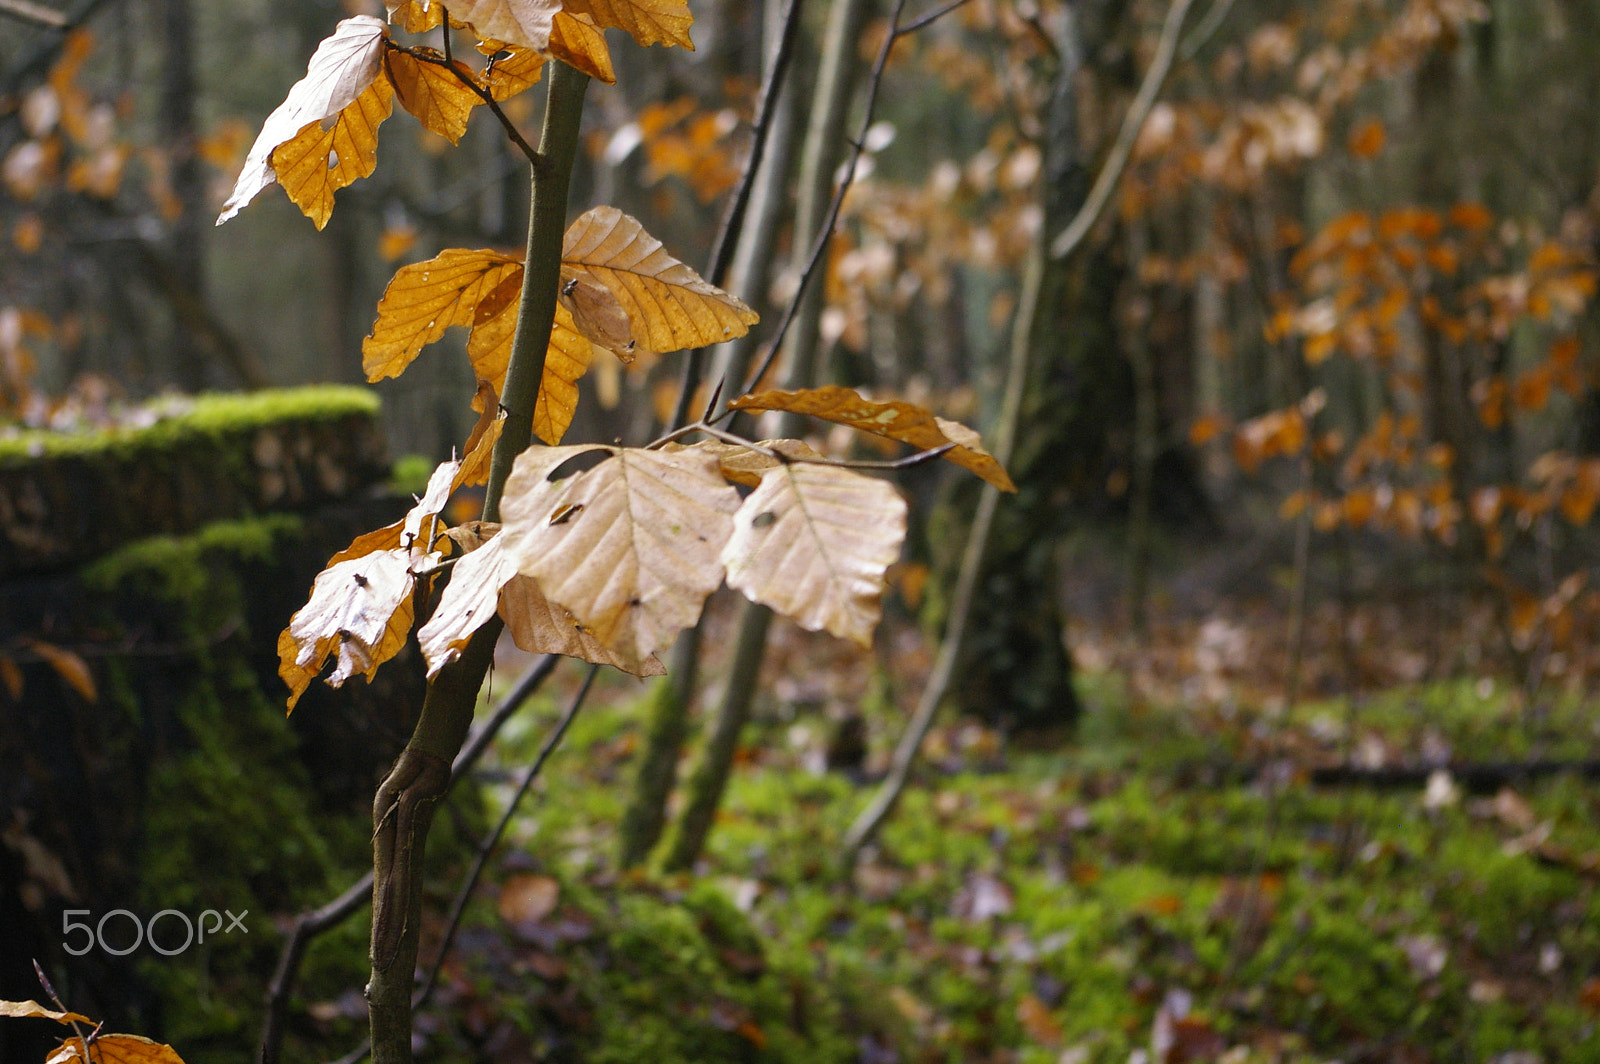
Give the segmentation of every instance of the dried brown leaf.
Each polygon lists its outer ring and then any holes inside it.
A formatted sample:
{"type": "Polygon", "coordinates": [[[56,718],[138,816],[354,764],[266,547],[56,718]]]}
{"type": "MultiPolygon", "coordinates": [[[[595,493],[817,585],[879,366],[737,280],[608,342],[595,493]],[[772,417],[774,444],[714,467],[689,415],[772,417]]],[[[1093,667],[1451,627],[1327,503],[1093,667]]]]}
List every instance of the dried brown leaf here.
{"type": "Polygon", "coordinates": [[[734,533],[722,550],[729,586],[789,617],[806,630],[822,630],[868,647],[880,616],[886,569],[897,558],[905,533],[906,504],[886,481],[835,466],[807,463],[779,464],[763,473],[758,488],[746,498],[734,517],[734,533]]]}
{"type": "Polygon", "coordinates": [[[338,664],[326,681],[335,688],[357,673],[370,679],[380,665],[403,648],[413,617],[412,589],[414,581],[410,551],[401,548],[376,552],[330,566],[317,576],[308,604],[296,612],[279,639],[280,675],[291,687],[290,711],[330,656],[335,656],[338,664]]]}
{"type": "Polygon", "coordinates": [[[1003,491],[1014,492],[1015,485],[993,456],[981,448],[978,435],[964,426],[938,418],[923,408],[901,401],[879,402],[868,400],[848,388],[831,385],[825,387],[796,391],[765,391],[734,400],[729,406],[739,410],[778,410],[804,414],[910,444],[923,451],[954,443],[958,445],[942,457],[969,470],[1003,491]]]}
{"type": "Polygon", "coordinates": [[[74,1038],[64,1041],[58,1049],[47,1058],[45,1064],[68,1064],[72,1061],[92,1061],[96,1064],[184,1064],[181,1058],[170,1045],[162,1044],[136,1035],[122,1034],[94,1036],[86,1049],[82,1040],[74,1038]]]}
{"type": "Polygon", "coordinates": [[[98,701],[97,687],[92,671],[85,660],[77,653],[36,638],[26,640],[26,645],[35,653],[69,686],[88,702],[93,703],[98,701]]]}
{"type": "Polygon", "coordinates": [[[468,23],[481,37],[494,39],[510,45],[525,47],[543,53],[548,51],[553,18],[563,7],[562,0],[454,0],[448,5],[451,17],[468,23]]]}
{"type": "MultiPolygon", "coordinates": [[[[706,451],[717,457],[722,476],[729,482],[749,487],[758,486],[764,473],[780,465],[781,460],[756,449],[718,440],[709,440],[694,444],[693,449],[706,451]]],[[[824,457],[802,441],[789,439],[761,440],[757,446],[790,458],[823,461],[824,457]]]]}
{"type": "Polygon", "coordinates": [[[54,1020],[59,1023],[66,1025],[76,1022],[93,1025],[93,1021],[82,1015],[74,1012],[53,1011],[33,1001],[0,1001],[0,1017],[19,1018],[41,1018],[54,1020]]]}
{"type": "Polygon", "coordinates": [[[504,549],[523,574],[533,577],[548,599],[565,608],[595,639],[630,661],[642,661],[698,619],[704,599],[722,580],[720,550],[730,535],[739,495],[722,480],[714,455],[690,450],[669,453],[622,448],[593,469],[552,485],[545,478],[561,463],[594,447],[532,448],[520,455],[508,481],[502,506],[504,549]]]}

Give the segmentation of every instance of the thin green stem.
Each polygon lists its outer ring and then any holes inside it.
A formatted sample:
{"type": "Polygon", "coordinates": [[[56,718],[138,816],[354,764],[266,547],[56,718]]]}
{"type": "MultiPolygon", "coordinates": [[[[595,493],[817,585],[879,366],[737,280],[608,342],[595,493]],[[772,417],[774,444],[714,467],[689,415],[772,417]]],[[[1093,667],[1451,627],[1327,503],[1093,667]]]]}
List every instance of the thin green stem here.
{"type": "MultiPolygon", "coordinates": [[[[424,850],[434,806],[449,785],[451,763],[470,729],[478,691],[491,662],[502,623],[494,617],[474,635],[458,660],[444,667],[430,684],[416,729],[375,799],[372,973],[368,988],[373,1064],[409,1064],[424,850]]],[[[497,520],[500,499],[515,457],[531,442],[534,407],[555,310],[569,183],[575,157],[587,76],[559,62],[551,73],[541,145],[533,164],[530,222],[521,301],[502,405],[507,412],[506,424],[494,450],[484,510],[485,520],[497,520]]]]}

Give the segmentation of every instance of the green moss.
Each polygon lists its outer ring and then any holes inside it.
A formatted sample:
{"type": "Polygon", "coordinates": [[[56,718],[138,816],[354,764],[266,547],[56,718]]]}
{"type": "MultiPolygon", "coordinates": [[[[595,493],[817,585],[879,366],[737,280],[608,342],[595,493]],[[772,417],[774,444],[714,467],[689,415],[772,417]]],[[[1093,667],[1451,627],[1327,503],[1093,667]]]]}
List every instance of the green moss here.
{"type": "Polygon", "coordinates": [[[42,458],[104,454],[124,456],[145,451],[173,450],[198,445],[227,433],[246,432],[266,425],[288,421],[321,421],[359,415],[374,417],[381,406],[374,391],[352,386],[319,385],[235,394],[207,394],[196,397],[191,404],[176,405],[173,400],[155,400],[149,408],[160,417],[151,427],[136,429],[108,429],[79,433],[62,433],[32,430],[0,438],[0,464],[18,464],[42,458]],[[163,410],[177,410],[170,416],[159,416],[163,410]]]}
{"type": "Polygon", "coordinates": [[[80,578],[91,592],[112,592],[125,584],[137,584],[140,590],[168,602],[193,602],[211,578],[205,570],[205,559],[217,556],[246,561],[267,561],[282,538],[298,536],[304,525],[299,517],[287,514],[271,514],[261,517],[215,522],[185,536],[161,535],[149,537],[122,546],[80,570],[80,578]]]}
{"type": "Polygon", "coordinates": [[[425,455],[415,454],[408,454],[400,457],[392,464],[389,485],[395,493],[404,496],[420,496],[425,492],[428,481],[435,467],[435,463],[425,455]]]}

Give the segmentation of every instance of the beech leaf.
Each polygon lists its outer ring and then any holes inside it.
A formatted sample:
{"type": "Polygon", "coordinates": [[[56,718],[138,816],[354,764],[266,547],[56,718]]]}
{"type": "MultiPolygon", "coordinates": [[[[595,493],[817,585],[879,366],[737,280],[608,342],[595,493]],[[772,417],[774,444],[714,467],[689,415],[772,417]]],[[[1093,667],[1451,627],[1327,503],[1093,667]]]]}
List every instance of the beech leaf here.
{"type": "Polygon", "coordinates": [[[510,45],[530,48],[541,53],[548,52],[553,19],[563,6],[562,0],[453,0],[448,6],[452,18],[466,22],[482,37],[496,39],[510,45]]]}
{"type": "Polygon", "coordinates": [[[977,434],[964,426],[937,417],[923,408],[900,401],[878,402],[866,399],[851,389],[835,385],[798,391],[766,391],[738,398],[729,405],[736,410],[775,410],[804,414],[909,444],[923,451],[954,443],[958,445],[942,457],[967,469],[1003,491],[1015,492],[1015,485],[994,457],[982,448],[977,434]]]}
{"type": "MultiPolygon", "coordinates": [[[[717,457],[722,476],[729,482],[750,487],[758,486],[764,473],[782,464],[780,459],[752,448],[718,440],[708,440],[694,444],[693,449],[706,451],[717,457]]],[[[758,446],[790,458],[823,461],[825,457],[802,441],[789,439],[761,440],[758,446]]]]}
{"type": "Polygon", "coordinates": [[[274,148],[270,159],[277,178],[291,200],[321,231],[333,211],[335,191],[369,175],[376,169],[377,129],[392,111],[393,88],[386,79],[375,80],[356,100],[339,112],[330,125],[311,121],[296,136],[274,148]]]}
{"type": "Polygon", "coordinates": [[[693,20],[686,0],[566,0],[563,6],[566,11],[590,16],[599,27],[624,29],[642,46],[661,42],[679,46],[692,51],[694,46],[688,32],[693,20]]]}
{"type": "Polygon", "coordinates": [[[615,84],[615,75],[609,50],[604,33],[587,15],[577,14],[564,10],[555,16],[549,42],[550,54],[583,72],[608,84],[615,84]]]}
{"type": "Polygon", "coordinates": [[[575,413],[578,399],[577,382],[588,369],[592,355],[592,342],[576,330],[569,312],[558,303],[546,352],[541,381],[534,412],[533,431],[540,440],[552,446],[559,444],[575,413]]]}
{"type": "Polygon", "coordinates": [[[232,217],[278,176],[274,168],[273,151],[299,134],[311,123],[321,123],[338,115],[364,94],[379,76],[388,29],[381,19],[363,15],[340,21],[332,35],[323,40],[309,62],[306,76],[292,86],[284,102],[268,117],[250,151],[237,182],[216,222],[220,225],[232,217]]]}
{"type": "Polygon", "coordinates": [[[405,31],[413,34],[425,32],[442,24],[443,18],[443,5],[435,0],[431,2],[424,0],[386,0],[386,7],[390,22],[400,25],[405,31]]]}
{"type": "Polygon", "coordinates": [[[373,553],[332,565],[317,576],[308,603],[295,614],[277,642],[280,659],[279,674],[292,689],[288,704],[290,712],[331,655],[337,658],[337,666],[326,682],[336,687],[357,673],[370,679],[380,664],[394,656],[403,646],[413,618],[412,590],[414,581],[410,552],[402,547],[373,553]]]}
{"type": "Polygon", "coordinates": [[[535,85],[542,76],[545,57],[532,49],[524,48],[507,49],[507,54],[493,60],[478,77],[478,83],[487,90],[496,101],[504,101],[535,85]]]}
{"type": "Polygon", "coordinates": [[[785,615],[807,630],[824,630],[869,648],[880,614],[887,567],[897,558],[906,530],[906,503],[886,481],[835,466],[812,463],[787,463],[769,468],[734,516],[734,533],[722,550],[729,586],[785,615]]]}
{"type": "Polygon", "coordinates": [[[595,638],[624,658],[640,662],[697,620],[705,598],[722,582],[720,551],[732,532],[731,515],[739,508],[738,494],[722,480],[715,455],[689,449],[673,452],[621,449],[589,471],[551,485],[546,478],[561,463],[593,447],[530,448],[519,457],[507,482],[502,508],[504,549],[523,574],[533,577],[550,602],[563,607],[595,638]]]}
{"type": "Polygon", "coordinates": [[[338,552],[329,559],[328,566],[330,567],[340,562],[362,557],[375,552],[397,548],[401,545],[403,530],[407,521],[403,518],[394,523],[356,537],[348,547],[338,552]]]}
{"type": "Polygon", "coordinates": [[[26,1001],[0,1001],[0,1017],[19,1018],[41,1018],[54,1020],[64,1025],[68,1025],[75,1022],[93,1025],[93,1021],[78,1013],[51,1010],[32,1000],[26,1001]]]}
{"type": "Polygon", "coordinates": [[[660,352],[702,347],[744,335],[759,316],[741,301],[702,279],[694,270],[666,252],[661,243],[646,232],[640,222],[613,207],[601,206],[584,213],[570,226],[564,238],[561,300],[571,313],[578,330],[598,344],[618,351],[619,335],[638,348],[660,352]]]}
{"type": "Polygon", "coordinates": [[[127,1034],[110,1034],[93,1037],[86,1050],[81,1039],[73,1038],[62,1042],[59,1048],[47,1058],[45,1064],[67,1064],[72,1061],[92,1061],[96,1064],[185,1064],[172,1047],[140,1036],[127,1034]]]}
{"type": "Polygon", "coordinates": [[[25,640],[27,646],[36,654],[69,686],[88,702],[93,703],[98,701],[97,688],[92,671],[86,662],[79,654],[37,638],[25,640]]]}
{"type": "MultiPolygon", "coordinates": [[[[378,304],[378,315],[371,333],[363,342],[363,368],[370,382],[398,375],[414,360],[423,346],[440,338],[448,326],[472,327],[480,302],[513,274],[520,280],[523,266],[518,258],[490,250],[449,249],[430,260],[402,267],[390,282],[378,304]]],[[[480,370],[477,375],[490,380],[499,391],[504,374],[503,364],[497,376],[480,370]]],[[[510,315],[514,327],[515,312],[510,315]]]]}
{"type": "MultiPolygon", "coordinates": [[[[386,49],[386,62],[395,93],[401,105],[431,131],[457,144],[467,127],[473,109],[483,101],[461,78],[471,83],[475,78],[474,73],[458,61],[453,62],[452,68],[422,60],[405,51],[386,49]]],[[[416,50],[443,60],[443,56],[428,47],[416,50]]]]}

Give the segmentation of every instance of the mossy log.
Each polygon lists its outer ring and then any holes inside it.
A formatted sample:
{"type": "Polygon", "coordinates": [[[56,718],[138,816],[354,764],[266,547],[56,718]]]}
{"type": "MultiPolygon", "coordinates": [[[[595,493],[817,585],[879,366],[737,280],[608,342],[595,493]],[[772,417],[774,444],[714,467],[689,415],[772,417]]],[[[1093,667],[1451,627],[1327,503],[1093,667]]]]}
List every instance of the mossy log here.
{"type": "Polygon", "coordinates": [[[362,492],[387,477],[385,449],[377,418],[377,402],[370,392],[356,388],[312,387],[165,402],[172,415],[160,418],[160,405],[151,408],[154,421],[148,427],[79,434],[31,433],[0,440],[0,581],[28,573],[58,572],[146,535],[187,533],[211,522],[270,512],[306,510],[362,492]]]}

